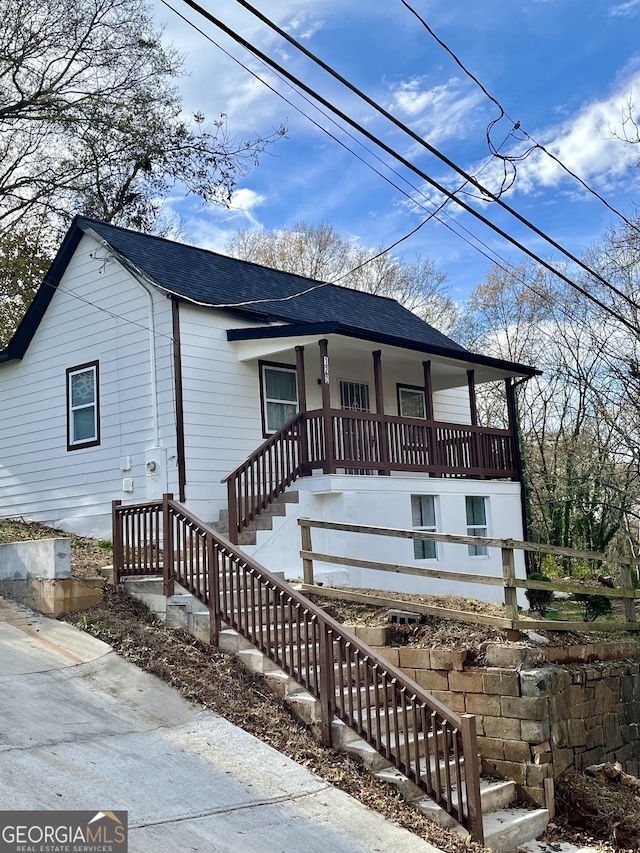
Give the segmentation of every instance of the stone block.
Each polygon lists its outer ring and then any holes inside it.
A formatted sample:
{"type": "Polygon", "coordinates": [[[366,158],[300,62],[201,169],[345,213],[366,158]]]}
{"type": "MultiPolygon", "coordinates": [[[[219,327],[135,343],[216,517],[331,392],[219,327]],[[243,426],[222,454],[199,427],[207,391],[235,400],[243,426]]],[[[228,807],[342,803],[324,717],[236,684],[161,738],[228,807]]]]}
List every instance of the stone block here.
{"type": "MultiPolygon", "coordinates": [[[[602,726],[596,726],[596,727],[589,729],[586,736],[586,746],[587,750],[591,750],[600,749],[601,754],[604,754],[603,750],[604,742],[604,731],[602,726]]],[[[599,761],[603,761],[602,757],[599,761]]]]}
{"type": "Polygon", "coordinates": [[[419,685],[429,692],[438,691],[444,691],[448,690],[448,672],[444,671],[428,670],[417,669],[415,679],[419,685]]]}
{"type": "Polygon", "coordinates": [[[538,787],[533,787],[527,784],[524,788],[524,793],[529,801],[541,808],[546,808],[546,797],[544,788],[538,787]]]}
{"type": "Polygon", "coordinates": [[[504,740],[504,756],[505,760],[516,762],[529,762],[531,759],[530,744],[517,740],[504,740]]]}
{"type": "Polygon", "coordinates": [[[553,671],[549,669],[542,668],[533,670],[523,671],[520,672],[520,695],[530,697],[545,697],[549,695],[553,671]]]}
{"type": "Polygon", "coordinates": [[[484,734],[489,737],[510,740],[520,740],[520,735],[521,724],[520,720],[491,716],[483,716],[484,734]]]}
{"type": "Polygon", "coordinates": [[[431,659],[429,649],[409,647],[401,647],[399,650],[399,659],[401,668],[410,667],[416,669],[431,669],[431,659]]]}
{"type": "Polygon", "coordinates": [[[518,697],[520,694],[520,686],[518,674],[505,670],[491,669],[493,670],[485,670],[483,676],[483,682],[484,692],[490,695],[498,695],[502,697],[518,697]]]}
{"type": "Polygon", "coordinates": [[[466,694],[466,707],[467,713],[481,715],[501,716],[500,696],[488,696],[484,694],[466,694]]]}
{"type": "Polygon", "coordinates": [[[431,663],[431,667],[437,670],[462,671],[467,657],[467,651],[443,650],[431,650],[430,655],[431,663]]]}
{"type": "Polygon", "coordinates": [[[541,743],[549,739],[551,735],[550,728],[550,724],[548,720],[520,720],[521,739],[530,744],[536,744],[541,743]]]}
{"type": "Polygon", "coordinates": [[[583,719],[572,719],[567,721],[568,739],[571,746],[586,746],[586,727],[583,719]]]}
{"type": "Polygon", "coordinates": [[[574,766],[574,751],[570,749],[558,749],[554,748],[552,752],[554,773],[557,779],[567,768],[574,766]]]}
{"type": "Polygon", "coordinates": [[[548,718],[548,703],[546,699],[542,698],[502,696],[501,701],[501,712],[503,716],[517,718],[521,720],[543,720],[548,718]]]}
{"type": "Polygon", "coordinates": [[[539,650],[526,647],[519,647],[500,644],[489,644],[485,650],[486,659],[488,667],[496,667],[515,670],[524,666],[527,667],[540,665],[544,662],[545,658],[544,654],[539,650]]]}
{"type": "Polygon", "coordinates": [[[357,637],[370,646],[386,646],[387,644],[391,628],[388,626],[367,626],[355,625],[355,633],[357,637]]]}
{"type": "Polygon", "coordinates": [[[449,689],[455,692],[472,693],[478,694],[482,692],[483,688],[483,677],[480,672],[468,671],[461,672],[455,671],[449,672],[449,689]]]}
{"type": "Polygon", "coordinates": [[[570,744],[570,740],[568,730],[568,723],[564,719],[551,724],[551,739],[554,746],[559,748],[568,747],[570,744]]]}
{"type": "Polygon", "coordinates": [[[526,768],[526,782],[527,786],[536,787],[542,787],[545,779],[546,779],[553,775],[551,765],[547,764],[537,765],[528,764],[526,768]]]}
{"type": "Polygon", "coordinates": [[[449,691],[432,690],[431,692],[433,696],[453,711],[459,714],[466,712],[465,699],[464,694],[457,693],[453,693],[449,691]]]}
{"type": "Polygon", "coordinates": [[[620,724],[618,716],[615,714],[609,714],[604,716],[603,725],[604,743],[609,750],[621,747],[623,743],[620,730],[620,724]]]}
{"type": "Polygon", "coordinates": [[[520,763],[503,760],[493,760],[491,762],[494,772],[513,781],[518,785],[523,786],[526,784],[526,769],[527,765],[524,763],[520,763]]]}
{"type": "Polygon", "coordinates": [[[375,649],[378,654],[391,664],[397,667],[399,666],[399,649],[395,647],[381,647],[375,649]]]}
{"type": "Polygon", "coordinates": [[[505,744],[503,740],[499,738],[486,737],[478,738],[478,748],[482,757],[493,760],[504,760],[504,750],[505,744]]]}

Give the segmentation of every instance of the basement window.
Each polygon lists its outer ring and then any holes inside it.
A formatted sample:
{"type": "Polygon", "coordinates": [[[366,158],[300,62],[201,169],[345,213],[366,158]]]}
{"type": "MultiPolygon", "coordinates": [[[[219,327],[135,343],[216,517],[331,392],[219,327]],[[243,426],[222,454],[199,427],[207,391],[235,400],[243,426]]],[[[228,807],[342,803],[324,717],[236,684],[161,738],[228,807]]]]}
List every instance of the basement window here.
{"type": "MultiPolygon", "coordinates": [[[[431,532],[437,532],[436,513],[436,504],[435,497],[431,495],[411,495],[412,521],[412,528],[431,532]]],[[[435,541],[421,540],[413,540],[414,550],[414,559],[437,559],[437,544],[435,541]]]]}
{"type": "Polygon", "coordinates": [[[66,373],[67,381],[67,449],[72,450],[95,446],[100,443],[99,413],[99,369],[98,361],[67,369],[66,373]]]}
{"type": "MultiPolygon", "coordinates": [[[[466,507],[467,535],[472,536],[482,536],[486,537],[488,535],[486,497],[466,496],[466,507]]],[[[470,556],[488,556],[488,551],[487,546],[483,545],[468,545],[468,552],[470,556]]]]}

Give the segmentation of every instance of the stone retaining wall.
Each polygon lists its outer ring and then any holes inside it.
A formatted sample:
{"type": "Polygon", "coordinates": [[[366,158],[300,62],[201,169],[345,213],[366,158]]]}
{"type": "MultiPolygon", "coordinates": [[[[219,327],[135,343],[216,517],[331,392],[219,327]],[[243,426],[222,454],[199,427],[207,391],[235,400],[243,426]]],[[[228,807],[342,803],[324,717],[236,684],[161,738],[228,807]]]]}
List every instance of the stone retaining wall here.
{"type": "Polygon", "coordinates": [[[543,806],[547,805],[545,789],[570,766],[582,771],[588,765],[605,761],[619,761],[628,774],[638,775],[640,767],[640,668],[638,643],[613,643],[555,648],[535,648],[497,644],[486,647],[486,666],[467,665],[468,652],[385,646],[388,629],[354,626],[356,634],[454,712],[476,714],[480,751],[485,772],[500,774],[516,782],[521,795],[543,806]]]}

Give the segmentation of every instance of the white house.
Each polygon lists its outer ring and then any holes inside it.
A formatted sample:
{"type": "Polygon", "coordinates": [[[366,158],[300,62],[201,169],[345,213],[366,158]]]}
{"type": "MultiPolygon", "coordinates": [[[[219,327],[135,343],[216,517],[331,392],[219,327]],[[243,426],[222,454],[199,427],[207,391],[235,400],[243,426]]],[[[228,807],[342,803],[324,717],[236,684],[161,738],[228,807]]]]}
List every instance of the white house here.
{"type": "MultiPolygon", "coordinates": [[[[535,369],[468,352],[392,300],[310,280],[196,248],[78,217],[73,223],[29,311],[8,346],[0,352],[0,516],[36,520],[79,534],[110,536],[111,501],[139,502],[171,492],[202,520],[216,522],[221,511],[229,509],[232,540],[282,491],[299,492],[272,530],[259,530],[250,552],[268,567],[300,575],[298,516],[456,533],[523,538],[521,475],[516,434],[514,383],[537,373],[535,369]],[[510,424],[507,430],[477,426],[475,385],[495,381],[506,382],[510,424]]],[[[501,574],[500,554],[480,548],[316,532],[313,547],[402,563],[501,574]]],[[[351,570],[348,580],[374,587],[424,589],[426,581],[351,570]]],[[[436,591],[479,596],[479,589],[453,585],[436,591]]]]}

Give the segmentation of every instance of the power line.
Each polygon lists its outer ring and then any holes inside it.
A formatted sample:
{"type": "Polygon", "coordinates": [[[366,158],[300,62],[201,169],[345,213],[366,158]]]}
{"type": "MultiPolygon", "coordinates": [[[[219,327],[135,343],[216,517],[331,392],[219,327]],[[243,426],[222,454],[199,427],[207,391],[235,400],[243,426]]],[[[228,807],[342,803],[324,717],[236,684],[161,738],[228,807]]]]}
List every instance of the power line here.
{"type": "MultiPolygon", "coordinates": [[[[640,331],[622,315],[603,303],[586,289],[577,284],[535,253],[444,187],[322,96],[316,92],[206,10],[192,0],[182,0],[189,6],[224,32],[236,42],[293,82],[350,125],[432,186],[442,194],[453,200],[473,216],[537,262],[556,275],[591,301],[610,314],[636,334],[640,331]]],[[[561,247],[500,200],[496,199],[497,203],[504,207],[553,245],[557,245],[560,251],[618,295],[633,307],[637,307],[631,299],[608,282],[601,276],[561,247]]],[[[428,144],[391,115],[387,114],[392,122],[399,126],[424,146],[430,148],[428,144]]],[[[454,169],[474,185],[480,186],[475,179],[452,164],[454,169]]],[[[367,96],[360,95],[379,111],[387,113],[367,96]]],[[[284,37],[300,48],[305,54],[309,52],[283,32],[284,37]]],[[[326,66],[331,74],[341,79],[339,75],[326,66]]],[[[345,81],[345,85],[359,93],[357,89],[345,81]]],[[[242,0],[235,0],[245,6],[252,8],[242,0]]],[[[324,66],[322,61],[313,59],[324,66]]],[[[262,19],[261,13],[255,12],[262,19]]],[[[441,159],[445,156],[438,153],[441,159]]]]}
{"type": "Polygon", "coordinates": [[[521,126],[521,122],[513,120],[502,104],[493,96],[473,73],[468,69],[454,52],[435,32],[422,16],[405,0],[400,0],[407,10],[416,17],[431,36],[451,57],[459,67],[480,89],[484,94],[500,111],[500,116],[492,121],[487,128],[487,141],[490,151],[499,157],[511,161],[522,160],[529,156],[534,150],[539,149],[550,158],[568,174],[576,180],[590,193],[605,205],[608,209],[619,217],[630,227],[640,233],[640,228],[614,207],[603,197],[542,144],[538,142],[526,131],[521,126]],[[526,151],[514,157],[505,157],[494,150],[490,137],[491,129],[503,117],[508,118],[523,134],[523,135],[534,144],[526,151]]]}

